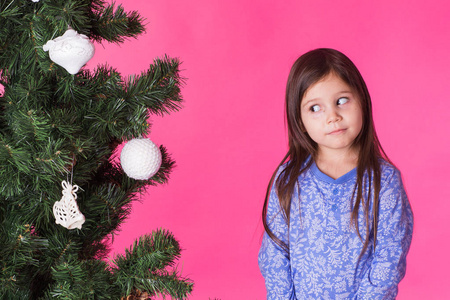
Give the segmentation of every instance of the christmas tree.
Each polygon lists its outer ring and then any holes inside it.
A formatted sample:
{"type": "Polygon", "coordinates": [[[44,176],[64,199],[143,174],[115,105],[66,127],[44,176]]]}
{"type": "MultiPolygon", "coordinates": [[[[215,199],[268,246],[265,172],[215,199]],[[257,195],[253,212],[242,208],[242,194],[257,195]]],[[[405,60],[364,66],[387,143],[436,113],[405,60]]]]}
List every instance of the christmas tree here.
{"type": "Polygon", "coordinates": [[[117,255],[111,262],[107,259],[111,239],[125,219],[129,216],[132,202],[147,186],[165,183],[174,163],[163,146],[157,148],[147,137],[149,129],[148,119],[151,114],[162,115],[179,109],[181,99],[180,90],[183,80],[179,73],[180,61],[166,56],[155,60],[144,73],[125,78],[115,69],[106,65],[99,66],[94,70],[80,69],[93,54],[93,42],[121,43],[144,32],[143,18],[136,12],[125,12],[122,6],[97,0],[0,0],[0,271],[0,299],[150,299],[154,296],[167,295],[177,299],[185,299],[194,286],[190,280],[181,276],[176,266],[180,253],[180,245],[170,232],[160,229],[140,238],[122,255],[117,255]],[[122,166],[118,161],[118,146],[130,140],[126,156],[122,150],[122,166]]]}

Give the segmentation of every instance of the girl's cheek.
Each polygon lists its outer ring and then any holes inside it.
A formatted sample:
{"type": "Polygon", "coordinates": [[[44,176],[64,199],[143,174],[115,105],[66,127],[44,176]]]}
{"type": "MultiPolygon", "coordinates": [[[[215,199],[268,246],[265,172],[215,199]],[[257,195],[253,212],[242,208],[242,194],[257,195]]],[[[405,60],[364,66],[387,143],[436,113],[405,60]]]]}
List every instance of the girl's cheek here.
{"type": "Polygon", "coordinates": [[[323,117],[323,113],[322,111],[318,111],[320,112],[311,113],[311,119],[316,120],[317,120],[323,117]]]}

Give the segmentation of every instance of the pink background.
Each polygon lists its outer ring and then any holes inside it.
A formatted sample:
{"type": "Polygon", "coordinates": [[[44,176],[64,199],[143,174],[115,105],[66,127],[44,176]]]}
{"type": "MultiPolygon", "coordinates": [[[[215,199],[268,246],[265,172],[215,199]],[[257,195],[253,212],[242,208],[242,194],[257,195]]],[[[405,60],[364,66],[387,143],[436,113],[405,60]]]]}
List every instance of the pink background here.
{"type": "Polygon", "coordinates": [[[147,68],[154,58],[166,54],[182,59],[183,76],[189,79],[183,90],[185,101],[182,111],[153,119],[153,129],[150,138],[168,148],[177,164],[167,185],[149,188],[141,203],[134,203],[133,212],[119,236],[115,237],[114,252],[120,253],[139,236],[160,227],[170,229],[180,241],[184,250],[180,263],[181,273],[195,281],[195,289],[190,299],[265,299],[264,283],[257,266],[257,257],[262,231],[260,216],[266,185],[273,170],[286,151],[283,104],[285,83],[290,66],[300,54],[318,47],[331,47],[341,50],[353,60],[365,78],[373,99],[375,120],[379,136],[387,153],[401,170],[415,215],[415,230],[408,262],[407,275],[400,285],[399,299],[450,299],[449,282],[450,259],[447,254],[450,245],[448,220],[450,204],[449,184],[445,174],[450,166],[449,109],[450,26],[448,1],[344,1],[326,0],[302,1],[198,0],[194,1],[170,0],[121,0],[126,10],[138,10],[148,21],[147,34],[118,46],[110,44],[97,45],[96,55],[88,67],[107,62],[125,75],[139,73],[147,68]]]}

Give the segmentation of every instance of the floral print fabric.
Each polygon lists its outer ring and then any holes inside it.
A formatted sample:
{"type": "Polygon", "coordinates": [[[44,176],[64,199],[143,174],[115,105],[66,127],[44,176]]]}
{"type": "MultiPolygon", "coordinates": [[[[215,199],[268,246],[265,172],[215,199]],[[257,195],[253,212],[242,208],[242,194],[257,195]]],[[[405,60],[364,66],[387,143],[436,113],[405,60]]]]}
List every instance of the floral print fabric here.
{"type": "MultiPolygon", "coordinates": [[[[403,187],[400,172],[383,160],[380,197],[378,232],[375,252],[372,239],[368,248],[358,262],[363,244],[351,222],[352,196],[356,181],[356,169],[335,180],[322,173],[314,164],[298,178],[298,185],[294,193],[291,204],[290,223],[288,227],[281,211],[278,198],[273,187],[270,195],[267,214],[268,225],[274,234],[289,246],[288,254],[265,233],[258,257],[261,272],[265,279],[268,299],[395,299],[398,291],[398,284],[405,274],[407,253],[411,242],[413,227],[413,217],[410,205],[403,187]]],[[[361,235],[365,239],[365,227],[364,218],[361,211],[358,222],[361,235]]]]}

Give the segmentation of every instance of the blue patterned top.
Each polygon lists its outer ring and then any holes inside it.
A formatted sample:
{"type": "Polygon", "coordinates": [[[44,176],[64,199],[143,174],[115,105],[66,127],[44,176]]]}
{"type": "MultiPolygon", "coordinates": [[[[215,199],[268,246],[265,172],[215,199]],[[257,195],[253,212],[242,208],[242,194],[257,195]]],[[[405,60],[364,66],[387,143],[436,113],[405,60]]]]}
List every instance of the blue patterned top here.
{"type": "MultiPolygon", "coordinates": [[[[363,244],[351,224],[352,196],[356,180],[356,168],[336,180],[321,172],[314,164],[298,178],[298,185],[292,198],[290,216],[290,226],[288,227],[281,211],[278,198],[274,189],[270,192],[267,214],[268,225],[274,234],[289,246],[289,253],[284,252],[265,232],[259,254],[259,267],[265,279],[268,299],[395,299],[398,291],[398,284],[405,274],[406,266],[406,257],[411,241],[413,229],[413,217],[410,205],[403,187],[400,172],[388,163],[383,161],[381,183],[378,232],[376,250],[373,252],[373,239],[358,265],[358,260],[363,244]],[[297,192],[300,187],[300,198],[297,192]]],[[[365,237],[364,216],[360,213],[358,222],[361,236],[365,237]]]]}

